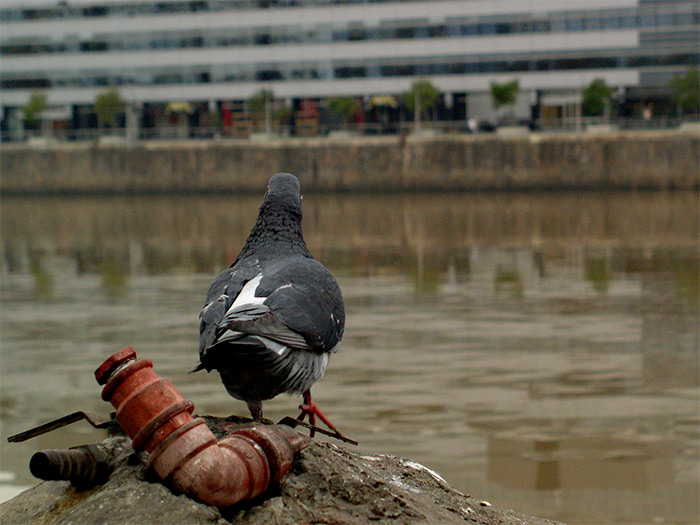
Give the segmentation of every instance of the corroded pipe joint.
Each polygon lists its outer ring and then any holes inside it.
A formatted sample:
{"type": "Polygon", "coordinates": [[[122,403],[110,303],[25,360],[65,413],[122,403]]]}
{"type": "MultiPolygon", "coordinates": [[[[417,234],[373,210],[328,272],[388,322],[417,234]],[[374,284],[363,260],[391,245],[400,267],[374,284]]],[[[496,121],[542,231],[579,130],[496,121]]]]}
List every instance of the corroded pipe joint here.
{"type": "Polygon", "coordinates": [[[151,451],[176,429],[193,420],[191,416],[195,406],[189,401],[185,401],[170,382],[159,377],[153,369],[153,363],[149,360],[136,359],[136,354],[130,346],[115,353],[96,370],[95,375],[98,382],[105,385],[102,392],[102,399],[109,402],[117,409],[117,421],[126,434],[132,438],[134,449],[151,451]]]}
{"type": "Polygon", "coordinates": [[[117,420],[122,428],[132,439],[134,449],[149,451],[148,464],[161,478],[176,489],[210,505],[228,507],[240,501],[253,499],[265,492],[271,483],[277,483],[291,469],[295,453],[309,444],[308,439],[287,427],[260,425],[245,428],[218,441],[203,419],[192,419],[193,404],[183,399],[171,383],[156,376],[151,361],[137,359],[134,350],[129,347],[112,354],[95,372],[97,381],[104,386],[101,396],[117,409],[117,420]]]}
{"type": "Polygon", "coordinates": [[[235,432],[232,437],[244,436],[250,439],[262,449],[269,462],[271,481],[278,484],[282,476],[291,470],[295,454],[308,446],[309,442],[308,438],[283,425],[276,425],[272,426],[260,424],[255,426],[242,429],[235,432]]]}
{"type": "Polygon", "coordinates": [[[269,462],[263,450],[252,440],[244,436],[233,435],[211,444],[213,436],[203,420],[195,420],[194,425],[183,434],[184,439],[178,439],[158,456],[152,458],[151,464],[159,474],[164,474],[173,487],[182,492],[193,495],[200,500],[216,506],[225,507],[243,500],[250,500],[264,493],[271,483],[269,462]]]}
{"type": "Polygon", "coordinates": [[[113,465],[110,464],[108,455],[99,445],[93,444],[76,447],[66,450],[51,449],[38,452],[33,455],[29,465],[31,473],[37,478],[45,480],[68,480],[76,487],[85,488],[94,486],[105,482],[113,470],[113,465]]]}

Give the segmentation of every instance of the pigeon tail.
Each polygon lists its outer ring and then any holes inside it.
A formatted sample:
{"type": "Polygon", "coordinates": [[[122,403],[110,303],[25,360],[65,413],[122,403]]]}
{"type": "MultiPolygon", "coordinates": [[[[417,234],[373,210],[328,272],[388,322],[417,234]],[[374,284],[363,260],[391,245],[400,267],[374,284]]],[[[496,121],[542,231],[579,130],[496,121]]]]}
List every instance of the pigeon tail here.
{"type": "MultiPolygon", "coordinates": [[[[198,363],[196,367],[188,372],[188,374],[196,373],[196,372],[207,369],[206,368],[201,362],[199,363],[198,363]]],[[[211,370],[207,370],[208,372],[211,370]]]]}

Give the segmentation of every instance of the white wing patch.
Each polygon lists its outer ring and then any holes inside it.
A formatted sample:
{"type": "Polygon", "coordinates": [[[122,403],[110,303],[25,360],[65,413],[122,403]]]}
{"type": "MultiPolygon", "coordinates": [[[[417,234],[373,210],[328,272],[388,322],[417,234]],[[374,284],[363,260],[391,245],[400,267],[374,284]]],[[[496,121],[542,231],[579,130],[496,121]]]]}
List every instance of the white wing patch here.
{"type": "Polygon", "coordinates": [[[220,337],[217,340],[217,344],[219,343],[238,340],[242,337],[246,336],[253,339],[256,339],[263,343],[267,349],[275,352],[278,356],[282,357],[289,349],[289,347],[266,337],[258,335],[250,335],[237,331],[229,329],[222,333],[220,337]]]}
{"type": "Polygon", "coordinates": [[[247,282],[243,287],[231,306],[228,310],[227,314],[240,306],[250,304],[263,304],[266,298],[264,297],[259,297],[255,296],[255,292],[262,279],[262,272],[255,277],[247,282]]]}
{"type": "Polygon", "coordinates": [[[274,351],[276,353],[281,357],[290,349],[287,346],[262,336],[258,336],[260,340],[262,340],[267,348],[274,351]]]}

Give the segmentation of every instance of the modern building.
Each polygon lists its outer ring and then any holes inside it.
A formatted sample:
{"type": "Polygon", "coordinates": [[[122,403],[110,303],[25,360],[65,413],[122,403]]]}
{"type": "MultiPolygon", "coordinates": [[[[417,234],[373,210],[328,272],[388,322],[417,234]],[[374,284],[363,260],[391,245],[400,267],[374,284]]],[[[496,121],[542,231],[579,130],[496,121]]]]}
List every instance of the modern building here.
{"type": "Polygon", "coordinates": [[[52,118],[68,130],[95,126],[93,106],[97,93],[116,86],[142,129],[173,116],[173,108],[182,107],[191,126],[208,124],[216,113],[229,125],[233,114],[259,89],[268,89],[297,112],[313,116],[319,100],[342,95],[361,97],[367,107],[373,99],[386,101],[407,90],[416,79],[427,78],[443,93],[436,110],[440,120],[495,119],[489,91],[491,83],[519,79],[520,90],[514,113],[519,119],[566,116],[579,102],[582,88],[600,77],[630,106],[669,102],[669,79],[700,63],[700,5],[694,0],[264,0],[2,0],[0,7],[0,95],[3,131],[7,134],[20,128],[24,107],[34,91],[46,93],[52,118]]]}

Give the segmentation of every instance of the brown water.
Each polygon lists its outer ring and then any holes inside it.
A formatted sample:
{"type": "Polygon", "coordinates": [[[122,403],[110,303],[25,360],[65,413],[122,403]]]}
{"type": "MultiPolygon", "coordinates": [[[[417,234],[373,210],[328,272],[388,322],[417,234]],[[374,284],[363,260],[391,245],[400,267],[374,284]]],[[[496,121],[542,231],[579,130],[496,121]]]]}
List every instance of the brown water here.
{"type": "MultiPolygon", "coordinates": [[[[304,201],[306,238],[311,249],[338,277],[345,296],[348,318],[343,346],[314,390],[316,400],[344,433],[360,441],[360,451],[404,455],[439,472],[457,489],[501,506],[574,523],[697,523],[699,486],[698,257],[698,195],[694,193],[553,194],[499,195],[307,196],[304,201]]],[[[98,439],[85,423],[21,444],[6,444],[7,436],[78,409],[108,413],[92,372],[112,351],[131,344],[197,406],[198,413],[247,415],[245,405],[228,397],[215,374],[187,374],[197,360],[198,313],[211,278],[236,255],[254,220],[260,197],[226,197],[4,199],[1,208],[2,228],[0,406],[2,469],[15,486],[33,484],[27,465],[33,450],[76,445],[98,439]]],[[[294,413],[300,400],[283,396],[266,404],[266,416],[274,419],[294,413]]]]}

